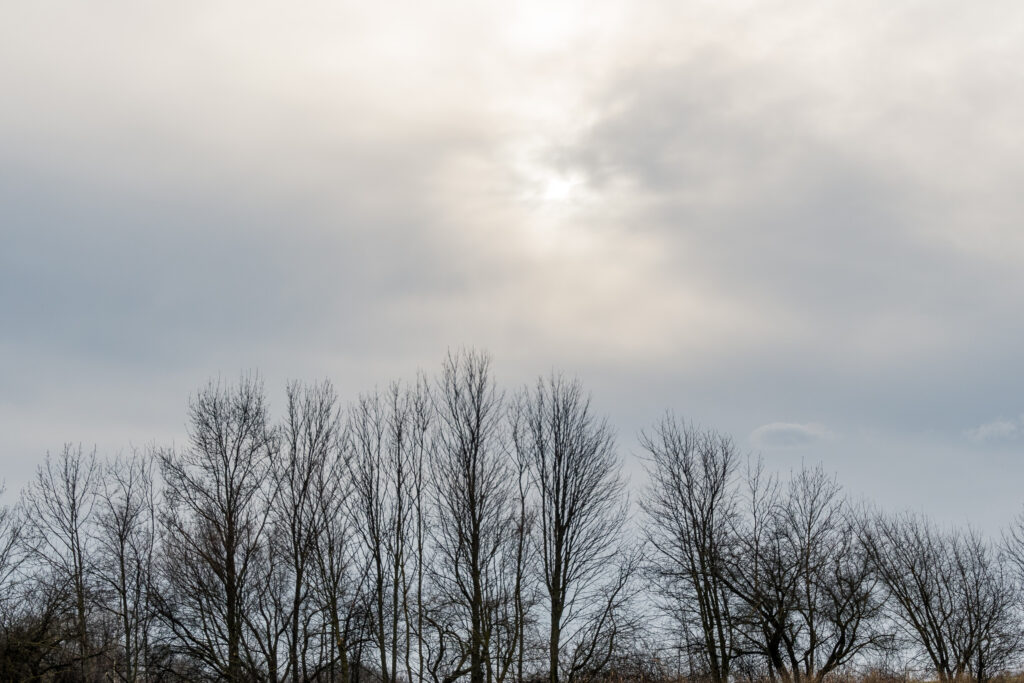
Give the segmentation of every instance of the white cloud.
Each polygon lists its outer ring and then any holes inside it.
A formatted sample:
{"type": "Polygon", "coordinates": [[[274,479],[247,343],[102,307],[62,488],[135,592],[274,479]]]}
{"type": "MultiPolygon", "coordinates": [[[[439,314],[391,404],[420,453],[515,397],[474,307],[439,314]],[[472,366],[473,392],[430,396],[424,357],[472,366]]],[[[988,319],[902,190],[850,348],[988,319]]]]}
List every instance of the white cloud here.
{"type": "Polygon", "coordinates": [[[750,435],[749,440],[755,447],[769,449],[802,448],[819,442],[833,440],[836,436],[823,425],[815,423],[794,423],[774,422],[757,427],[750,435]]]}
{"type": "Polygon", "coordinates": [[[1020,418],[1010,420],[999,418],[982,424],[964,431],[965,435],[971,440],[979,442],[991,442],[1004,441],[1016,439],[1024,435],[1024,414],[1020,418]]]}

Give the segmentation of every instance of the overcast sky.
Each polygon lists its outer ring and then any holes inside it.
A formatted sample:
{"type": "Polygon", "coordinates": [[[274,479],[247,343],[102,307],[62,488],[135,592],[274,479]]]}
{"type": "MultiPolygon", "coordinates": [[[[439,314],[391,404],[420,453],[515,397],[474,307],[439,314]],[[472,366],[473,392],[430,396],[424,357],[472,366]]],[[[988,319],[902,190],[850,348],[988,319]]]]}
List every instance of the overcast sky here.
{"type": "Polygon", "coordinates": [[[624,456],[636,473],[636,434],[667,410],[732,434],[740,446],[781,470],[821,460],[852,495],[994,530],[1024,504],[1024,229],[1024,3],[929,0],[520,2],[177,2],[0,0],[0,464],[9,488],[18,489],[47,452],[78,441],[108,454],[135,444],[182,442],[187,398],[210,377],[259,370],[277,407],[286,379],[332,379],[343,398],[438,365],[450,346],[489,349],[502,382],[512,388],[554,367],[579,376],[618,431],[624,456]]]}

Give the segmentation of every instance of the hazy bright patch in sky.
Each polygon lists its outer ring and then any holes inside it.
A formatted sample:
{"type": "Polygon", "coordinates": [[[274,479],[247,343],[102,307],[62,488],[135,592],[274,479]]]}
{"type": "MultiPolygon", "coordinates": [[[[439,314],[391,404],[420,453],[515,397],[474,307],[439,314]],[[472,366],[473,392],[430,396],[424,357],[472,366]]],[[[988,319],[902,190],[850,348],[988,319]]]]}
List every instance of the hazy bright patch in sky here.
{"type": "Polygon", "coordinates": [[[9,486],[17,488],[43,456],[67,441],[98,445],[101,451],[182,439],[187,396],[211,376],[260,369],[278,405],[285,379],[331,377],[344,397],[439,364],[447,348],[471,345],[490,349],[502,380],[512,388],[555,366],[580,376],[615,425],[632,470],[637,473],[635,435],[667,409],[727,432],[778,469],[820,459],[853,494],[993,528],[1019,508],[1024,438],[1024,328],[1019,303],[1024,292],[1024,127],[1024,6],[1016,2],[523,2],[495,3],[49,2],[5,3],[0,29],[0,311],[0,456],[9,486]]]}

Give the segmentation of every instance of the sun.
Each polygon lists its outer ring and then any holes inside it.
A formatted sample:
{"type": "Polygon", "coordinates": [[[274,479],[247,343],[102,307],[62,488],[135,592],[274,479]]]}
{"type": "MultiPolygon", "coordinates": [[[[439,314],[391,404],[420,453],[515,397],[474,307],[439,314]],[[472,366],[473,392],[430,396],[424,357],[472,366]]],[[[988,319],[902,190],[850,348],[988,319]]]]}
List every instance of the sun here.
{"type": "Polygon", "coordinates": [[[542,189],[540,193],[540,198],[543,203],[556,204],[570,203],[579,196],[579,191],[582,187],[583,183],[581,179],[575,176],[550,175],[542,181],[542,189]]]}

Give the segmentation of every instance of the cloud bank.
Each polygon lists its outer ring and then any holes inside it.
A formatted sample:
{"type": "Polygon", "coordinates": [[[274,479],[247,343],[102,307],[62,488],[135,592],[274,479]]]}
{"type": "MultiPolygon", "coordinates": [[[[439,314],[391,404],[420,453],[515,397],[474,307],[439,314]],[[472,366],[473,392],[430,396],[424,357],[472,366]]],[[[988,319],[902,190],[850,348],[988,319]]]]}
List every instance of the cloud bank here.
{"type": "MultiPolygon", "coordinates": [[[[976,5],[903,0],[851,3],[561,2],[415,4],[182,2],[160,7],[114,0],[88,6],[55,0],[11,6],[0,29],[0,91],[0,203],[4,237],[0,257],[0,453],[14,486],[46,452],[69,440],[117,450],[129,442],[181,439],[185,398],[210,376],[260,368],[272,387],[289,378],[332,377],[346,396],[420,368],[433,369],[450,345],[490,348],[504,380],[514,386],[556,365],[580,376],[621,431],[624,452],[631,453],[633,435],[667,408],[735,434],[754,434],[781,459],[788,443],[849,473],[862,493],[925,506],[958,505],[936,492],[964,481],[960,468],[990,436],[963,439],[964,426],[1016,411],[1023,371],[1021,198],[1024,100],[1017,73],[1024,56],[1024,7],[1008,0],[976,5]],[[891,493],[856,474],[896,462],[921,479],[912,492],[891,493]],[[827,425],[844,439],[814,437],[812,424],[827,425]],[[807,424],[772,427],[776,415],[794,415],[807,424]]],[[[977,470],[978,486],[1024,475],[1024,464],[1008,458],[977,470]]],[[[961,511],[997,520],[1019,504],[1007,498],[961,511]]]]}

